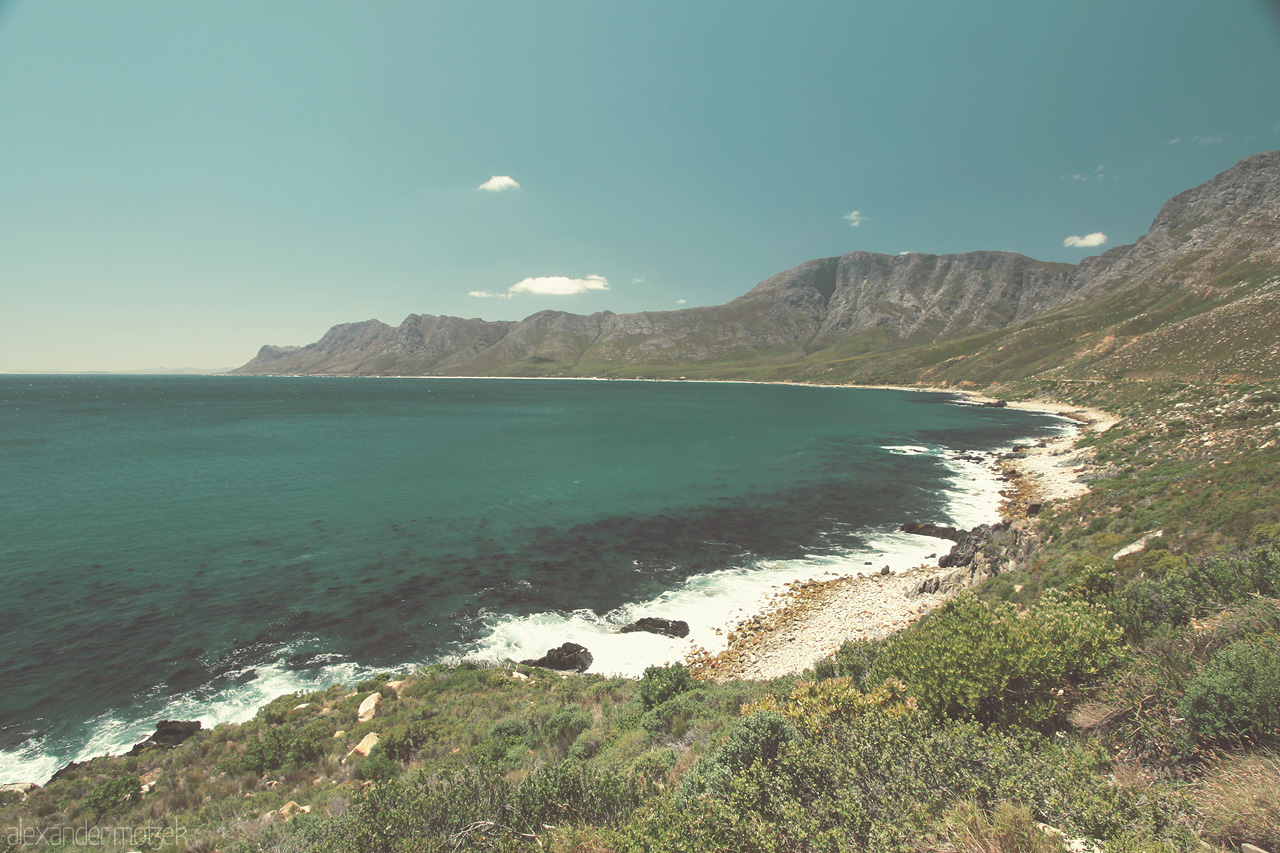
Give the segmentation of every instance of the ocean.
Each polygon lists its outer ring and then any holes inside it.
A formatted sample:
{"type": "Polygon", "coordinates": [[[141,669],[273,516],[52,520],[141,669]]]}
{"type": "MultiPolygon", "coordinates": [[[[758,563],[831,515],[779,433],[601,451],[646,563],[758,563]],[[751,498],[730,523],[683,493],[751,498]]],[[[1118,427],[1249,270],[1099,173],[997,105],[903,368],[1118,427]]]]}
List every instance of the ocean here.
{"type": "Polygon", "coordinates": [[[724,641],[714,632],[756,611],[766,596],[790,580],[914,566],[948,543],[895,532],[907,520],[968,526],[994,519],[998,500],[990,471],[960,457],[1062,432],[1065,422],[1048,414],[972,406],[946,393],[733,383],[497,379],[190,376],[0,376],[0,781],[43,781],[66,762],[126,750],[163,719],[242,720],[274,696],[462,656],[523,659],[572,639],[593,651],[593,671],[637,676],[649,665],[681,658],[692,642],[715,651],[724,641]],[[693,630],[687,640],[615,631],[642,614],[685,619],[693,630]]]}

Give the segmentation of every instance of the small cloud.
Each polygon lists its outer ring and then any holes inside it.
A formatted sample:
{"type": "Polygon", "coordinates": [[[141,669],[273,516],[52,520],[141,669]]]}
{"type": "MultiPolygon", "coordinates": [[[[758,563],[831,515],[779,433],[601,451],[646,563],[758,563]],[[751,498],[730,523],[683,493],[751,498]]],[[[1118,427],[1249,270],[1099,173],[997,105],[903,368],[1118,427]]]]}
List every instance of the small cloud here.
{"type": "Polygon", "coordinates": [[[1107,236],[1101,232],[1094,232],[1083,236],[1069,236],[1063,242],[1064,247],[1077,247],[1081,248],[1094,247],[1104,245],[1107,241],[1107,236]]]}
{"type": "Polygon", "coordinates": [[[635,278],[632,280],[632,284],[637,284],[644,283],[645,279],[643,278],[635,278]]]}
{"type": "Polygon", "coordinates": [[[678,301],[677,299],[677,304],[682,304],[680,305],[686,304],[687,300],[685,299],[679,299],[678,301]]]}
{"type": "Polygon", "coordinates": [[[1174,145],[1179,143],[1182,141],[1181,137],[1176,137],[1171,139],[1166,143],[1169,145],[1174,145]]]}
{"type": "Polygon", "coordinates": [[[1190,139],[1197,144],[1202,146],[1216,144],[1224,141],[1224,136],[1195,136],[1190,139]]]}
{"type": "Polygon", "coordinates": [[[842,218],[849,221],[851,227],[858,227],[866,219],[857,209],[844,215],[842,218]]]}
{"type": "Polygon", "coordinates": [[[547,296],[572,295],[592,290],[609,290],[609,283],[605,277],[597,275],[590,275],[582,279],[577,279],[560,276],[539,277],[527,278],[510,287],[504,294],[485,290],[470,291],[468,295],[477,298],[487,298],[510,299],[522,293],[547,296]]]}
{"type": "Polygon", "coordinates": [[[521,185],[509,176],[493,176],[488,180],[476,188],[480,190],[496,192],[513,189],[518,189],[521,185]]]}
{"type": "Polygon", "coordinates": [[[603,276],[590,275],[585,278],[579,279],[557,276],[526,278],[509,288],[510,294],[525,293],[540,295],[571,295],[593,290],[609,290],[609,283],[603,276]]]}

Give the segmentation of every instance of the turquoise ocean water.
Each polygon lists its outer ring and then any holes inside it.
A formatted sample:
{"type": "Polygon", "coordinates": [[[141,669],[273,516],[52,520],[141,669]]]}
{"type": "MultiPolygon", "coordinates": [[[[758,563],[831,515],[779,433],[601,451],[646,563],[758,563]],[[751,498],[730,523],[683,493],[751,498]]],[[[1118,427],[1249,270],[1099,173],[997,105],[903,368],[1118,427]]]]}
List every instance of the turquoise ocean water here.
{"type": "Polygon", "coordinates": [[[699,644],[715,647],[714,630],[748,614],[771,588],[792,579],[917,562],[946,544],[893,532],[907,519],[974,525],[994,516],[992,477],[959,454],[1005,448],[1013,441],[1060,432],[1063,421],[1043,414],[968,406],[945,394],[744,384],[534,380],[204,377],[0,376],[0,781],[42,781],[68,761],[126,749],[162,719],[240,720],[275,695],[457,655],[527,658],[571,638],[593,649],[598,671],[636,675],[648,664],[680,658],[689,642],[613,631],[645,613],[687,619],[699,644]]]}

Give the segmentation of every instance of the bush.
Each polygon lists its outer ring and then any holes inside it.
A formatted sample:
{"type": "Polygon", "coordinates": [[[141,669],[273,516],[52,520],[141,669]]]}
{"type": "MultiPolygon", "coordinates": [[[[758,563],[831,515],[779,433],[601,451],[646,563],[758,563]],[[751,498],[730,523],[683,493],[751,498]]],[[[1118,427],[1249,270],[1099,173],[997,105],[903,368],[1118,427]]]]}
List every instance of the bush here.
{"type": "Polygon", "coordinates": [[[700,682],[693,676],[683,664],[677,662],[666,666],[653,666],[647,667],[639,684],[640,698],[645,709],[649,710],[677,695],[694,689],[700,686],[700,682]]]}
{"type": "Polygon", "coordinates": [[[776,711],[760,710],[736,720],[730,727],[725,738],[698,761],[684,779],[681,788],[681,799],[702,793],[725,794],[730,789],[733,776],[758,763],[768,768],[777,760],[783,745],[796,738],[795,729],[788,720],[776,711]]]}
{"type": "Polygon", "coordinates": [[[644,714],[639,723],[641,728],[653,735],[669,735],[676,738],[683,737],[687,731],[690,723],[704,707],[705,692],[700,689],[674,696],[644,714]]]}
{"type": "Polygon", "coordinates": [[[556,748],[563,749],[568,747],[578,736],[592,725],[593,719],[591,713],[574,703],[557,709],[548,719],[543,728],[547,741],[556,748]]]}
{"type": "Polygon", "coordinates": [[[326,724],[319,720],[300,727],[294,727],[286,724],[265,726],[256,732],[250,731],[247,743],[243,752],[226,757],[218,765],[218,769],[232,774],[251,773],[260,776],[273,771],[315,761],[322,756],[331,740],[326,724]]]}
{"type": "Polygon", "coordinates": [[[362,760],[356,765],[355,772],[356,777],[360,779],[377,782],[385,782],[401,774],[402,768],[399,763],[375,748],[374,752],[368,757],[362,760]]]}
{"type": "Polygon", "coordinates": [[[141,789],[138,780],[131,775],[108,780],[96,786],[84,797],[84,805],[93,812],[97,818],[119,810],[141,798],[141,789]]]}
{"type": "Polygon", "coordinates": [[[923,709],[936,716],[954,719],[970,718],[1006,726],[1021,725],[1043,728],[1058,723],[1068,707],[1065,689],[1097,675],[1117,659],[1121,632],[1110,625],[1109,611],[1052,591],[1042,596],[1040,607],[1021,617],[1011,605],[981,602],[969,592],[956,597],[926,619],[893,637],[865,677],[868,682],[901,679],[923,709]]]}
{"type": "Polygon", "coordinates": [[[1200,741],[1234,742],[1268,740],[1273,741],[1280,737],[1280,640],[1273,636],[1234,642],[1216,653],[1202,672],[1189,686],[1177,709],[1200,741]]]}
{"type": "Polygon", "coordinates": [[[411,721],[405,724],[391,727],[383,735],[378,745],[378,749],[392,759],[401,762],[410,762],[420,749],[434,738],[436,733],[432,720],[428,719],[411,721]]]}

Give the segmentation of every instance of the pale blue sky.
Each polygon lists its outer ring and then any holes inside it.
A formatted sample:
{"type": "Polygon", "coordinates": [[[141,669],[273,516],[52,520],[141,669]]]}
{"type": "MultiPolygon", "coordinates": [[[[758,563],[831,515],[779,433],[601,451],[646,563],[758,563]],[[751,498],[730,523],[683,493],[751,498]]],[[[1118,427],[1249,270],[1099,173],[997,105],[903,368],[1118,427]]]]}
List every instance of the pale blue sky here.
{"type": "Polygon", "coordinates": [[[376,318],[395,325],[411,312],[515,320],[547,307],[577,312],[660,310],[728,301],[767,276],[807,260],[854,251],[947,253],[992,248],[1070,262],[1140,237],[1164,200],[1258,151],[1280,149],[1280,19],[1274,3],[1248,0],[785,2],[482,2],[175,2],[171,0],[0,0],[0,371],[236,366],[265,343],[305,345],[334,323],[376,318]],[[1064,246],[1065,238],[1099,233],[1108,239],[1098,248],[1064,246]],[[510,176],[519,188],[480,190],[492,176],[510,176]]]}

